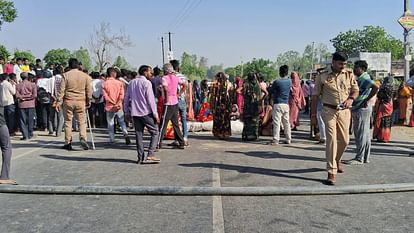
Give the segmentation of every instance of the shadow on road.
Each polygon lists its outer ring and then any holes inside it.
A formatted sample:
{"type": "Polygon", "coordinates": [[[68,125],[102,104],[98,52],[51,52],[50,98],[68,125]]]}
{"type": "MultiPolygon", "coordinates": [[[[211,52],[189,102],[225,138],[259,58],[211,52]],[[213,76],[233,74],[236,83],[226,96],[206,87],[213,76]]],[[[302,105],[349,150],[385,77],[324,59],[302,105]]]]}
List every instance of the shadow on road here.
{"type": "Polygon", "coordinates": [[[325,162],[326,160],[322,158],[318,158],[309,156],[293,155],[280,154],[280,153],[272,151],[251,151],[247,152],[235,151],[225,151],[225,153],[239,154],[243,154],[247,156],[260,158],[267,159],[284,159],[295,160],[310,161],[325,162]]]}
{"type": "Polygon", "coordinates": [[[77,161],[84,162],[82,161],[101,162],[128,163],[136,163],[136,161],[134,160],[125,159],[109,158],[100,158],[82,157],[78,157],[68,156],[56,155],[46,154],[44,155],[39,155],[42,157],[50,159],[62,160],[71,161],[77,161]]]}
{"type": "Polygon", "coordinates": [[[271,176],[288,178],[312,181],[322,183],[326,180],[313,178],[291,175],[289,174],[302,174],[318,172],[325,171],[325,169],[316,168],[296,169],[285,170],[261,168],[248,166],[232,165],[228,164],[210,163],[193,163],[191,164],[179,164],[179,166],[188,167],[213,168],[217,168],[225,170],[237,171],[240,173],[248,173],[264,175],[271,176]]]}

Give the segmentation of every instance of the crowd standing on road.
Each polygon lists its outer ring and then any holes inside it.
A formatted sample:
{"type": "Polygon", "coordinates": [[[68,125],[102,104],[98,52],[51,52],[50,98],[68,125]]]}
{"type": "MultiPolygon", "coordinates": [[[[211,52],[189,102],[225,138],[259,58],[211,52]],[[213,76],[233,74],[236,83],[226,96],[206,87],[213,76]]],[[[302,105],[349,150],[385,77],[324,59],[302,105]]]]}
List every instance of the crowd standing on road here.
{"type": "Polygon", "coordinates": [[[391,127],[395,122],[414,127],[414,111],[412,111],[412,88],[414,81],[404,82],[396,90],[392,76],[386,77],[381,83],[372,79],[368,73],[368,64],[364,61],[357,61],[353,66],[353,71],[347,68],[348,58],[345,53],[337,52],[333,54],[332,65],[325,69],[320,69],[307,80],[301,80],[298,72],[289,70],[288,66],[284,65],[279,68],[280,78],[270,83],[264,81],[277,77],[264,77],[261,73],[252,72],[247,74],[246,79],[237,76],[233,85],[229,76],[223,72],[217,73],[213,80],[190,80],[180,72],[179,60],[172,60],[161,68],[142,65],[137,72],[119,69],[115,67],[108,68],[105,73],[94,72],[88,73],[76,59],[71,58],[66,68],[58,64],[45,68],[39,58],[34,66],[25,58],[10,59],[4,66],[4,58],[0,57],[0,140],[3,158],[0,184],[16,184],[10,177],[11,143],[10,138],[20,131],[23,141],[35,138],[34,130],[46,131],[52,136],[60,137],[63,130],[65,135],[63,150],[72,150],[72,131],[79,131],[80,146],[85,150],[89,149],[87,138],[87,126],[94,128],[107,128],[109,136],[108,144],[116,144],[116,131],[121,131],[127,145],[131,143],[128,133],[128,127],[135,129],[138,164],[157,163],[161,161],[155,154],[164,147],[163,142],[165,138],[175,140],[167,146],[180,149],[190,145],[188,137],[189,131],[189,122],[212,122],[212,132],[214,137],[224,140],[232,136],[232,121],[243,121],[242,141],[257,141],[260,135],[273,137],[269,145],[289,144],[294,143],[291,132],[298,130],[301,111],[310,118],[310,137],[320,144],[326,144],[326,155],[328,176],[326,183],[332,185],[336,184],[336,174],[344,172],[343,162],[350,165],[361,165],[370,161],[371,140],[375,139],[381,142],[390,142],[391,127]],[[355,157],[348,161],[342,161],[342,155],[349,143],[349,131],[355,134],[357,148],[355,157]],[[145,127],[151,136],[147,155],[144,151],[144,140],[143,136],[145,127]],[[285,141],[279,140],[282,133],[285,137],[285,141]]]}

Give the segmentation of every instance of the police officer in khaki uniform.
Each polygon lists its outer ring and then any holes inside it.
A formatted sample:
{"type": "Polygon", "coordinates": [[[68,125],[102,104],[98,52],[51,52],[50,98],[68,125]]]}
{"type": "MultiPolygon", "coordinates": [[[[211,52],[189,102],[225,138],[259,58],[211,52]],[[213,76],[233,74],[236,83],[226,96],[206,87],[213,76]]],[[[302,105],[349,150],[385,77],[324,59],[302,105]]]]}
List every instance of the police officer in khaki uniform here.
{"type": "MultiPolygon", "coordinates": [[[[359,89],[355,78],[352,71],[345,69],[347,63],[348,57],[345,53],[339,52],[335,52],[333,55],[331,71],[321,74],[319,78],[316,79],[314,95],[311,102],[316,103],[319,96],[321,96],[323,105],[322,118],[325,124],[326,132],[326,154],[328,175],[327,184],[330,185],[334,185],[336,181],[336,174],[344,172],[343,166],[341,160],[343,154],[349,142],[349,131],[351,116],[350,109],[352,106],[354,99],[358,97],[359,89]]],[[[314,119],[316,116],[312,114],[314,119]]]]}

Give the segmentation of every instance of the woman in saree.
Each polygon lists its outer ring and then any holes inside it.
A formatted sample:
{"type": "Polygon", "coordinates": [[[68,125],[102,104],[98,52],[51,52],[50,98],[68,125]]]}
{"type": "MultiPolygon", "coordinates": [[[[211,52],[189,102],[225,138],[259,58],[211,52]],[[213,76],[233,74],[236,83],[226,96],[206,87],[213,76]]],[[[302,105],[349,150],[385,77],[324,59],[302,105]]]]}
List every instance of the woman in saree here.
{"type": "Polygon", "coordinates": [[[376,114],[374,124],[373,138],[378,140],[380,142],[389,142],[391,137],[392,116],[393,108],[393,95],[394,91],[393,86],[393,77],[386,77],[383,82],[377,95],[377,100],[376,104],[375,109],[376,114]]]}
{"type": "Polygon", "coordinates": [[[409,125],[410,118],[412,109],[412,98],[411,94],[412,90],[411,87],[404,85],[404,82],[402,82],[398,92],[399,115],[399,122],[403,124],[404,125],[409,125]]]}
{"type": "Polygon", "coordinates": [[[212,83],[210,91],[210,108],[212,112],[213,116],[213,134],[216,138],[221,139],[226,139],[231,136],[231,125],[230,121],[231,105],[231,99],[229,93],[231,90],[231,84],[228,80],[227,75],[220,71],[215,77],[215,81],[212,83]]]}
{"type": "Polygon", "coordinates": [[[195,116],[198,116],[201,106],[202,100],[202,93],[201,89],[200,82],[199,80],[194,80],[193,85],[193,96],[194,101],[193,105],[194,113],[195,116]]]}
{"type": "Polygon", "coordinates": [[[244,101],[243,96],[243,81],[239,76],[235,78],[236,90],[236,103],[238,107],[241,116],[243,113],[243,105],[244,101]]]}
{"type": "Polygon", "coordinates": [[[246,141],[250,141],[257,140],[259,133],[259,124],[260,120],[259,109],[261,105],[262,100],[262,96],[261,89],[259,82],[255,73],[249,73],[248,77],[246,81],[243,86],[244,107],[243,114],[243,121],[244,125],[242,135],[242,140],[246,141]]]}
{"type": "Polygon", "coordinates": [[[299,126],[299,115],[300,111],[305,105],[305,99],[302,91],[301,84],[298,73],[297,72],[293,72],[291,73],[292,85],[289,98],[289,119],[292,130],[297,130],[297,126],[299,126]]]}

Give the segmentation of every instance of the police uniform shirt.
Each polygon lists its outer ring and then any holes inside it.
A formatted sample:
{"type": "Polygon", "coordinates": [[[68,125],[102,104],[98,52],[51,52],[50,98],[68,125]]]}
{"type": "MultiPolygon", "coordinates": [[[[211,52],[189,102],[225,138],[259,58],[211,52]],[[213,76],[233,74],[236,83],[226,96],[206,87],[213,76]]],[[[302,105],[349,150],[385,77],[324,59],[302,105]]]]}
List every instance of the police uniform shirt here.
{"type": "Polygon", "coordinates": [[[327,72],[320,75],[320,77],[316,79],[314,96],[321,96],[322,103],[334,106],[344,103],[349,97],[351,93],[359,93],[359,89],[355,78],[353,74],[350,70],[343,69],[340,73],[336,74],[332,71],[327,72]]]}

